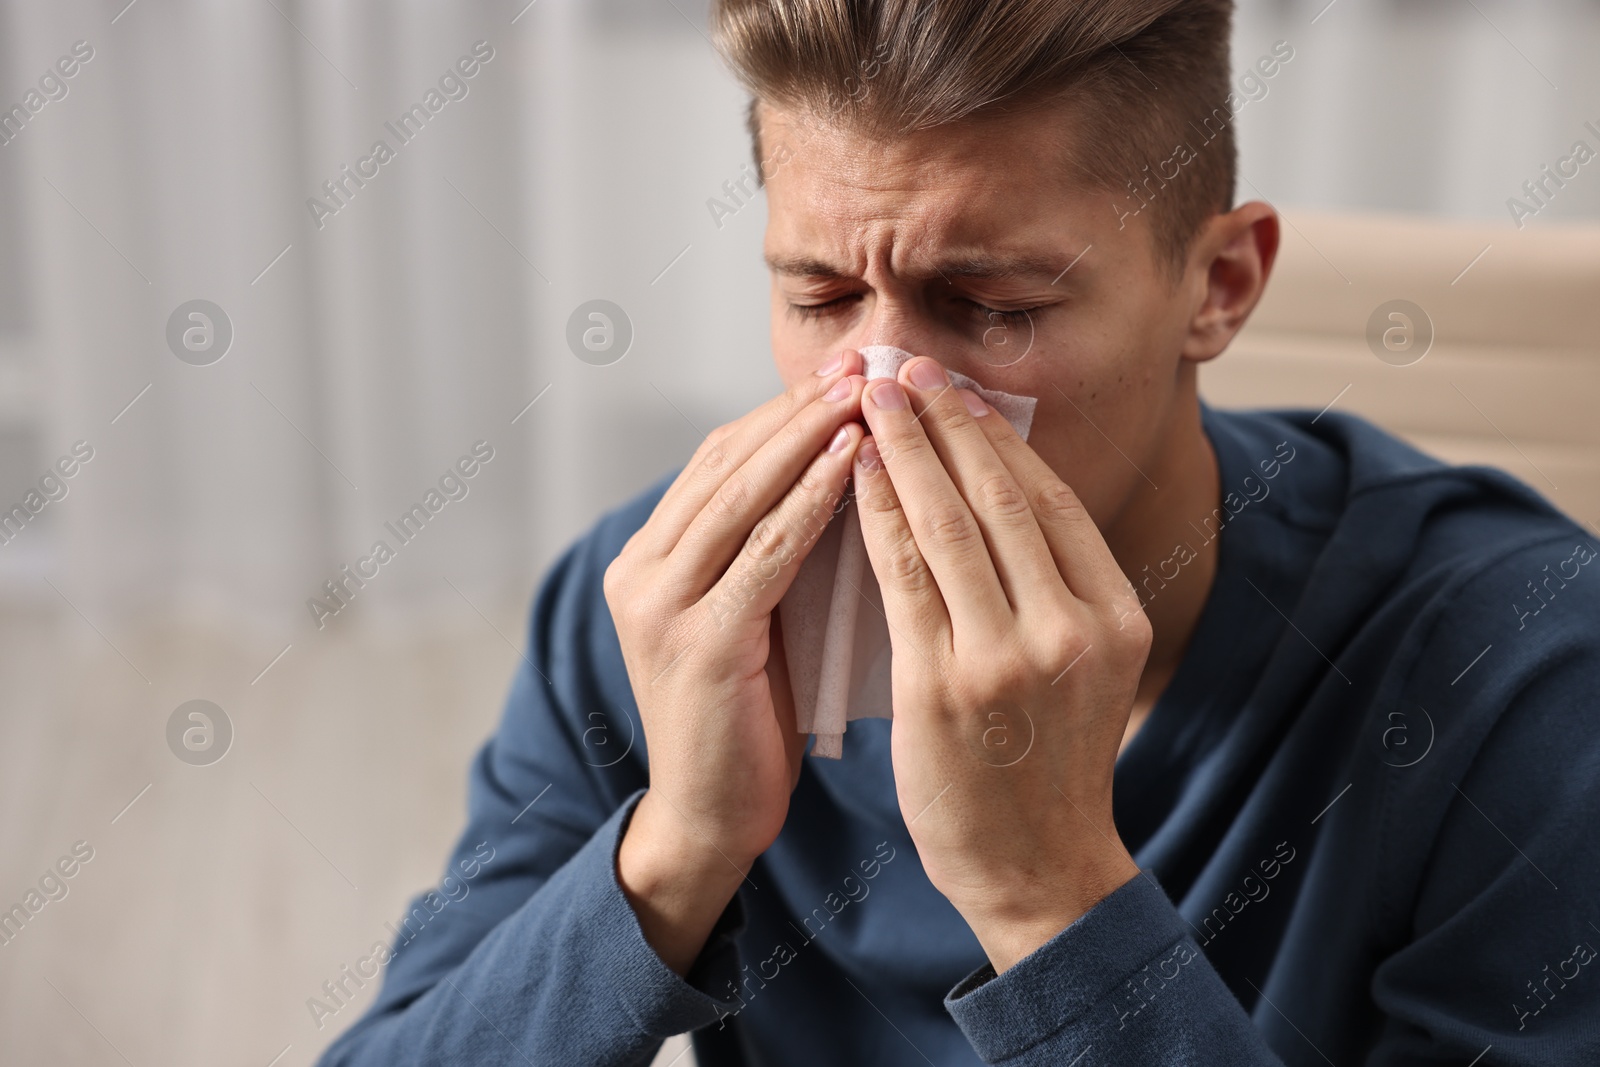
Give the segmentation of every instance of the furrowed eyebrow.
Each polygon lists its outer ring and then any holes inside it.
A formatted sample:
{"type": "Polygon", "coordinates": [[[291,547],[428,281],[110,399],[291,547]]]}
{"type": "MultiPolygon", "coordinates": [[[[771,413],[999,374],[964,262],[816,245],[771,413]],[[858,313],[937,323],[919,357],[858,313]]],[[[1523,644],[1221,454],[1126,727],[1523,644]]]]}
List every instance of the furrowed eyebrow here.
{"type": "MultiPolygon", "coordinates": [[[[1055,282],[1083,257],[1080,253],[1072,256],[1040,256],[1030,255],[961,257],[939,262],[921,275],[925,278],[941,277],[946,279],[999,280],[1043,277],[1055,282]]],[[[852,276],[832,264],[814,257],[799,255],[772,255],[764,257],[768,268],[780,275],[821,280],[845,279],[852,276]]]]}
{"type": "Polygon", "coordinates": [[[778,255],[766,255],[764,260],[770,270],[780,275],[833,280],[848,277],[846,273],[820,259],[806,256],[778,255]]]}
{"type": "Polygon", "coordinates": [[[1069,258],[1059,260],[1052,256],[1034,256],[1022,255],[998,257],[968,257],[936,264],[936,273],[948,278],[960,277],[981,280],[1002,280],[1020,278],[1042,277],[1053,279],[1059,277],[1073,261],[1069,258]]]}

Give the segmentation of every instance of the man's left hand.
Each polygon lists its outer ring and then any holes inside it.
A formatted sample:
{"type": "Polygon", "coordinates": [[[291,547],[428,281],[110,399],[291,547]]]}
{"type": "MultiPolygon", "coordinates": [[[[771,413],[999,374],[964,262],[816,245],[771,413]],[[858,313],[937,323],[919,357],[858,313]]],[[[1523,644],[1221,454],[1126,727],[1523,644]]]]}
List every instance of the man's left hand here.
{"type": "Polygon", "coordinates": [[[1081,501],[1000,415],[969,391],[952,388],[938,361],[921,356],[904,364],[896,381],[875,381],[867,387],[862,410],[872,435],[858,450],[853,478],[864,538],[882,593],[892,644],[892,753],[899,804],[929,878],[967,920],[998,973],[1049,940],[1139,871],[1118,837],[1112,819],[1113,770],[1151,641],[1151,630],[1136,595],[1081,501]]]}

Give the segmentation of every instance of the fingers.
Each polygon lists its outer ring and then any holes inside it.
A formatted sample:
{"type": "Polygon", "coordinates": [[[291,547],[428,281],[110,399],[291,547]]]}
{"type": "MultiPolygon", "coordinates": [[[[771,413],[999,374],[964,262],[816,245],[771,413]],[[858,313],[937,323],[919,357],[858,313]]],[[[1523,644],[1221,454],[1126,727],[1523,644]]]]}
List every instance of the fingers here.
{"type": "MultiPolygon", "coordinates": [[[[841,352],[839,365],[826,374],[803,380],[739,419],[712,430],[668,489],[640,532],[641,548],[661,559],[669,554],[704,506],[759,448],[800,413],[813,405],[840,381],[862,370],[860,353],[850,348],[841,352]]],[[[796,456],[797,471],[822,447],[820,443],[796,456]]],[[[853,410],[841,417],[853,417],[853,410]]]]}
{"type": "Polygon", "coordinates": [[[974,420],[1021,488],[1061,576],[1074,596],[1087,602],[1115,607],[1124,604],[1130,592],[1130,585],[1099,530],[1075,492],[1061,480],[1043,459],[1023,440],[1005,418],[992,416],[974,420]]]}
{"type": "Polygon", "coordinates": [[[798,476],[776,504],[745,537],[742,548],[702,601],[720,626],[760,620],[771,614],[825,527],[844,502],[844,491],[854,454],[865,432],[859,424],[852,421],[841,428],[842,445],[837,437],[798,476]]]}
{"type": "Polygon", "coordinates": [[[893,638],[909,640],[918,650],[936,645],[949,646],[952,625],[940,588],[917,543],[893,482],[886,472],[877,442],[868,436],[857,449],[854,468],[855,497],[864,541],[881,593],[884,610],[893,638]]]}
{"type": "MultiPolygon", "coordinates": [[[[895,380],[872,380],[865,391],[862,410],[894,487],[898,507],[862,514],[864,534],[871,519],[891,520],[900,514],[913,542],[905,545],[897,528],[880,531],[880,543],[888,552],[885,561],[897,561],[902,553],[918,552],[937,585],[952,620],[976,625],[995,624],[1012,614],[980,526],[950,476],[911,407],[906,390],[895,380]]],[[[919,581],[914,565],[904,561],[898,581],[919,581]]]]}
{"type": "MultiPolygon", "coordinates": [[[[848,446],[853,455],[853,442],[865,433],[854,421],[854,437],[839,438],[848,431],[843,423],[859,413],[859,397],[866,380],[858,375],[839,379],[832,390],[802,409],[763,444],[713,494],[690,523],[666,561],[662,577],[683,595],[697,600],[711,588],[743,551],[762,540],[760,524],[775,521],[769,515],[795,487],[805,496],[808,488],[796,484],[827,448],[848,446]]],[[[826,471],[838,474],[836,490],[841,493],[850,468],[848,455],[826,471]]]]}
{"type": "Polygon", "coordinates": [[[899,380],[912,396],[912,406],[942,465],[981,528],[999,581],[1012,607],[1020,611],[1025,603],[1042,603],[1047,596],[1064,592],[1064,584],[1026,493],[990,443],[981,422],[1005,421],[972,391],[952,389],[948,375],[935,359],[920,358],[908,361],[900,370],[899,380]]]}

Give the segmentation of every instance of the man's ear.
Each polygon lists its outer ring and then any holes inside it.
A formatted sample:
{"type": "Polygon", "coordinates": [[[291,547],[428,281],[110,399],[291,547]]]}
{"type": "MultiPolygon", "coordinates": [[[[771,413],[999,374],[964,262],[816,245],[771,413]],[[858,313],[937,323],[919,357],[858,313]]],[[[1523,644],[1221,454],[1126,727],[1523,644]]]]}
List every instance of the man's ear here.
{"type": "Polygon", "coordinates": [[[1198,362],[1210,360],[1222,352],[1241,328],[1262,295],[1280,243],[1279,219],[1273,207],[1261,201],[1251,201],[1210,219],[1192,243],[1186,276],[1197,280],[1197,299],[1182,350],[1183,357],[1198,362]]]}

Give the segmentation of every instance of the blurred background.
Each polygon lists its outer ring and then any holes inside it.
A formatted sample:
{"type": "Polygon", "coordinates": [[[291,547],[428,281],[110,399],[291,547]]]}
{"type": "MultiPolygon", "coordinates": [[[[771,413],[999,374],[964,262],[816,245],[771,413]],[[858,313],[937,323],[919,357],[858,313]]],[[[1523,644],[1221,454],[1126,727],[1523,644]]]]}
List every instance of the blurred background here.
{"type": "MultiPolygon", "coordinates": [[[[741,93],[706,40],[705,0],[512,0],[443,4],[270,0],[8,0],[0,8],[0,498],[11,523],[0,523],[0,911],[22,903],[63,855],[93,853],[0,949],[0,1062],[304,1066],[361,1011],[374,989],[319,1024],[306,1002],[379,939],[409,896],[435,883],[463,816],[466,761],[494,726],[518,655],[530,597],[546,565],[598,516],[683,462],[705,432],[779,391],[769,352],[762,199],[740,204],[723,189],[750,164],[741,93]],[[324,590],[433,489],[444,506],[351,597],[336,602],[324,590]],[[613,348],[580,360],[568,338],[595,299],[612,303],[613,348]],[[443,103],[420,129],[389,130],[432,89],[443,103]],[[440,481],[477,448],[473,477],[440,481]],[[475,72],[440,85],[463,56],[475,72]]],[[[1281,41],[1293,58],[1244,87],[1240,199],[1270,199],[1287,219],[1281,274],[1250,330],[1202,379],[1212,402],[1357,410],[1450,459],[1500,464],[1586,521],[1600,515],[1600,160],[1576,162],[1576,141],[1600,153],[1600,4],[1593,0],[1243,0],[1233,50],[1239,80],[1281,41]],[[1414,330],[1399,347],[1374,341],[1397,299],[1414,330]],[[1566,159],[1569,176],[1534,201],[1523,187],[1566,159]]]]}

